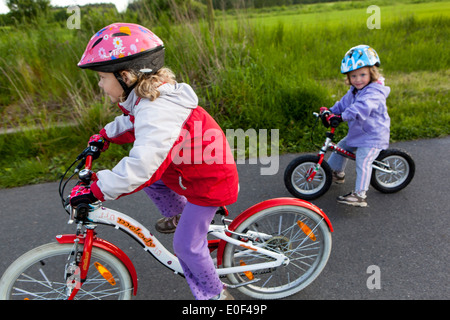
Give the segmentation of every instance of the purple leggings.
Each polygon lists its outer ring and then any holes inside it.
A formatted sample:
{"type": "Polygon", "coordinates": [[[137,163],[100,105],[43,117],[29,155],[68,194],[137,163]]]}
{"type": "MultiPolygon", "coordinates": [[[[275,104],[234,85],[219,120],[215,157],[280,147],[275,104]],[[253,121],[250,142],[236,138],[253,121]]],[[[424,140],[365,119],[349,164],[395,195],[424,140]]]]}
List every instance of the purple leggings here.
{"type": "Polygon", "coordinates": [[[217,295],[222,291],[223,285],[218,276],[208,248],[207,234],[209,226],[215,214],[217,207],[207,207],[195,205],[187,201],[185,197],[179,195],[170,189],[160,180],[149,186],[143,189],[150,198],[151,198],[162,214],[166,217],[171,217],[176,215],[182,213],[175,232],[173,242],[174,251],[178,258],[182,267],[187,282],[196,300],[205,300],[217,295]]]}

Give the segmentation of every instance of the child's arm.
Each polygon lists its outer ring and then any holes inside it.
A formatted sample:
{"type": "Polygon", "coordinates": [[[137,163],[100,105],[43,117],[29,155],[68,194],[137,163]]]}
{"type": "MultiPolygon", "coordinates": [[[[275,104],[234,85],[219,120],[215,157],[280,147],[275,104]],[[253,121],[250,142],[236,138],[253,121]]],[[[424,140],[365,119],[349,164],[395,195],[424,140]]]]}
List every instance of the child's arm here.
{"type": "Polygon", "coordinates": [[[102,135],[107,141],[118,144],[131,143],[135,141],[134,132],[134,125],[132,121],[130,116],[121,115],[115,118],[115,120],[109,123],[100,131],[100,135],[102,135]]]}
{"type": "MultiPolygon", "coordinates": [[[[123,158],[112,170],[102,170],[97,173],[98,181],[91,184],[91,189],[96,197],[101,200],[113,200],[123,195],[135,192],[159,179],[164,171],[171,162],[172,155],[170,151],[181,133],[182,128],[186,120],[190,114],[191,109],[186,108],[172,104],[166,103],[162,100],[157,100],[162,103],[151,103],[153,105],[141,106],[135,120],[135,133],[136,139],[128,156],[123,158]]],[[[104,128],[108,131],[108,125],[104,128]]]]}
{"type": "Polygon", "coordinates": [[[341,115],[344,121],[355,120],[366,121],[370,117],[374,110],[378,109],[383,100],[385,104],[385,97],[380,94],[376,94],[379,92],[372,92],[371,90],[367,90],[365,94],[360,96],[351,104],[347,107],[341,115]]]}
{"type": "Polygon", "coordinates": [[[345,95],[330,108],[330,111],[335,114],[341,114],[345,111],[346,107],[349,103],[350,100],[351,102],[351,90],[349,90],[345,95]]]}

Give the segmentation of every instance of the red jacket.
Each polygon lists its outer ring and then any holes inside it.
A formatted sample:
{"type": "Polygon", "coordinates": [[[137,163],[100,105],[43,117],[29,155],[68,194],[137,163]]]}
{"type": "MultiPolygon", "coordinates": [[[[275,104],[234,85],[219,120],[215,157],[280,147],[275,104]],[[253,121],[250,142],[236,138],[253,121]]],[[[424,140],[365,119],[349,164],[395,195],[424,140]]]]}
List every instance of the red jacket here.
{"type": "Polygon", "coordinates": [[[190,86],[183,84],[166,84],[158,88],[162,95],[153,102],[146,99],[140,99],[132,92],[126,101],[118,105],[125,114],[117,118],[100,132],[107,140],[118,144],[133,142],[133,146],[128,157],[124,157],[112,170],[102,170],[97,173],[98,180],[91,185],[91,189],[96,197],[102,201],[115,199],[142,189],[161,179],[170,188],[187,199],[191,203],[204,206],[219,206],[233,204],[238,198],[238,173],[232,154],[224,133],[214,119],[202,108],[197,105],[197,97],[190,86]]]}

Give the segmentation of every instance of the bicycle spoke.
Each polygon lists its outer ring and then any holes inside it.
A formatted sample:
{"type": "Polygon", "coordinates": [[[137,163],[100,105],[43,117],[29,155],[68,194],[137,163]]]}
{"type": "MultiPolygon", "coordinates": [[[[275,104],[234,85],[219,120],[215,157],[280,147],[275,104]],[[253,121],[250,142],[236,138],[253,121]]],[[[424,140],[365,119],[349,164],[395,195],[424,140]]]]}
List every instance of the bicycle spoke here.
{"type": "MultiPolygon", "coordinates": [[[[236,232],[245,234],[242,239],[250,239],[254,245],[278,253],[284,254],[289,260],[287,264],[269,268],[251,271],[260,281],[252,283],[238,289],[249,295],[256,297],[277,298],[292,294],[300,290],[318,276],[325,264],[320,263],[328,259],[330,248],[326,241],[331,241],[328,228],[321,217],[315,214],[309,214],[307,209],[292,210],[284,207],[279,209],[274,208],[273,213],[261,212],[260,217],[256,217],[247,223],[243,222],[241,227],[236,228],[236,232]]],[[[234,250],[227,244],[226,253],[233,252],[229,257],[231,261],[230,266],[237,266],[243,261],[247,266],[273,261],[270,257],[251,250],[245,250],[237,246],[233,246],[234,250]]],[[[227,276],[233,284],[249,281],[244,272],[227,276]]]]}
{"type": "Polygon", "coordinates": [[[47,282],[49,285],[50,286],[52,286],[50,282],[42,269],[41,267],[39,270],[39,271],[44,278],[47,282]]]}
{"type": "MultiPolygon", "coordinates": [[[[22,276],[26,278],[27,279],[17,279],[18,284],[19,283],[23,283],[23,284],[27,283],[35,285],[38,285],[51,290],[46,292],[47,295],[51,293],[55,293],[59,295],[60,296],[65,296],[64,294],[64,290],[65,284],[63,285],[59,283],[55,282],[51,283],[46,276],[47,284],[42,281],[23,273],[22,276]],[[62,286],[58,288],[53,287],[54,284],[62,286]]],[[[39,293],[33,292],[35,293],[33,293],[29,291],[15,287],[14,288],[15,290],[23,292],[26,292],[34,296],[34,295],[39,293]]]]}
{"type": "Polygon", "coordinates": [[[50,299],[46,296],[48,296],[50,292],[32,292],[18,288],[14,287],[13,289],[16,291],[21,292],[19,293],[13,293],[13,296],[27,296],[24,298],[27,298],[31,296],[34,297],[38,298],[41,300],[56,300],[61,298],[50,298],[50,299]]]}
{"type": "MultiPolygon", "coordinates": [[[[77,299],[81,299],[85,297],[91,297],[97,299],[95,300],[100,300],[106,297],[116,295],[122,292],[125,292],[125,290],[121,291],[117,290],[117,288],[113,288],[100,290],[89,289],[89,291],[84,290],[82,285],[79,292],[76,297],[77,299]]],[[[96,289],[99,287],[97,285],[96,289]]]]}
{"type": "MultiPolygon", "coordinates": [[[[39,247],[25,254],[18,262],[17,266],[10,268],[10,282],[0,288],[6,298],[10,299],[63,300],[68,299],[71,292],[64,278],[71,279],[71,276],[77,274],[70,272],[77,270],[68,269],[67,265],[72,259],[68,260],[68,256],[73,258],[73,246],[70,244],[64,244],[50,243],[39,247]],[[41,262],[45,259],[45,263],[41,262]]],[[[90,266],[86,281],[82,283],[74,299],[130,299],[133,287],[129,273],[125,266],[115,257],[107,252],[97,248],[93,248],[91,255],[93,261],[90,266]],[[114,279],[114,285],[95,269],[94,263],[98,263],[105,267],[114,279]]],[[[73,285],[80,285],[80,283],[73,283],[73,285]]]]}

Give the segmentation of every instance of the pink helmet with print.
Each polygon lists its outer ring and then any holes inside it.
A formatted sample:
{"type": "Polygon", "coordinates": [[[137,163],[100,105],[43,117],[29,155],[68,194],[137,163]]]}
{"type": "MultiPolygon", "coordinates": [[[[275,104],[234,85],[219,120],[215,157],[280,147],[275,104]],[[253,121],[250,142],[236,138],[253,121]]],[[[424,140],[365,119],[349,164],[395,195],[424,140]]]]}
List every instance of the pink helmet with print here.
{"type": "Polygon", "coordinates": [[[116,73],[122,70],[132,70],[150,73],[156,73],[164,64],[164,46],[162,40],[151,31],[144,27],[136,24],[126,23],[114,23],[103,28],[92,36],[78,65],[81,68],[91,69],[95,71],[116,73]]]}

